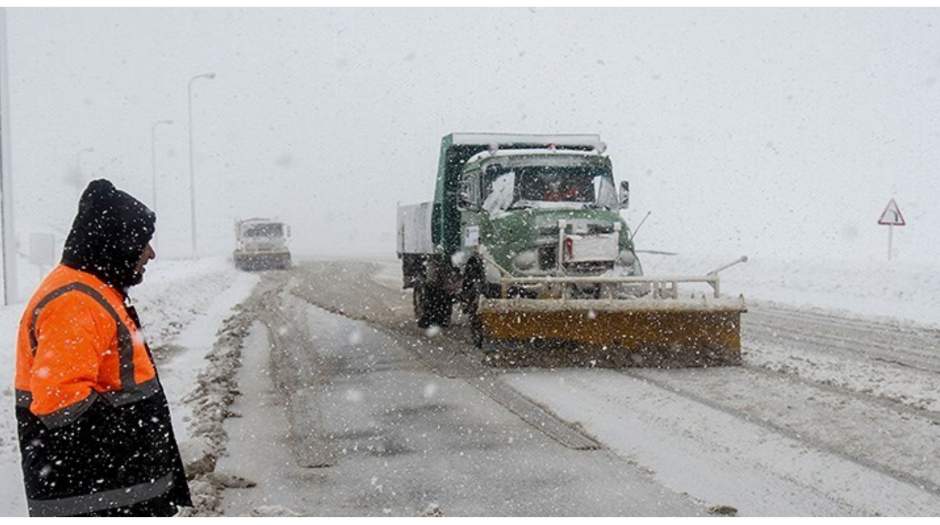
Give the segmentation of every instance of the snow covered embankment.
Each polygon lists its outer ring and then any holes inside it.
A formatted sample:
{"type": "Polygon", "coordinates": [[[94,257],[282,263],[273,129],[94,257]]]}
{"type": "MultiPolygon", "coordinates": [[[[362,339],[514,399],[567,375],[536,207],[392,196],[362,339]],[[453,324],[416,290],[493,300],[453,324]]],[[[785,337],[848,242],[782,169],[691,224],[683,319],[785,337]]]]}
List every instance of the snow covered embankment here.
{"type": "MultiPolygon", "coordinates": [[[[158,369],[170,406],[177,438],[186,449],[193,449],[187,444],[199,425],[187,425],[193,418],[191,405],[182,401],[197,383],[196,374],[208,365],[206,358],[216,339],[216,331],[233,308],[248,296],[258,281],[258,276],[236,271],[225,258],[210,258],[196,261],[157,260],[150,264],[143,284],[132,289],[131,295],[138,310],[158,365],[158,369]]],[[[13,407],[13,378],[15,359],[16,329],[24,304],[0,307],[0,372],[7,382],[0,391],[0,468],[5,474],[0,479],[0,516],[24,516],[26,512],[13,407]]]]}
{"type": "MultiPolygon", "coordinates": [[[[227,436],[223,428],[223,421],[229,417],[239,417],[228,409],[239,393],[235,375],[241,364],[242,341],[248,334],[253,315],[241,307],[236,307],[237,313],[225,320],[215,344],[206,357],[209,365],[198,375],[196,388],[183,401],[193,409],[192,421],[189,426],[190,438],[180,444],[195,508],[184,511],[186,516],[218,516],[221,502],[221,488],[240,484],[238,479],[223,479],[214,472],[218,458],[225,453],[227,436]]],[[[251,482],[240,481],[246,485],[251,482]]]]}
{"type": "MultiPolygon", "coordinates": [[[[770,302],[802,309],[837,311],[853,317],[876,318],[891,322],[911,322],[939,327],[938,314],[940,310],[940,265],[908,261],[811,259],[805,258],[789,260],[763,257],[760,253],[749,253],[749,261],[721,272],[722,294],[734,295],[743,294],[748,303],[770,302]]],[[[713,254],[695,255],[682,254],[674,256],[639,253],[646,275],[701,275],[734,260],[736,255],[717,256],[713,254]]]]}
{"type": "Polygon", "coordinates": [[[183,511],[183,516],[221,516],[222,489],[253,487],[255,483],[240,477],[217,472],[216,467],[219,459],[227,454],[228,436],[222,423],[229,417],[242,417],[228,408],[241,393],[238,386],[237,373],[242,363],[242,351],[247,337],[263,306],[258,292],[234,308],[235,313],[223,321],[217,339],[206,356],[208,364],[198,376],[196,388],[183,400],[192,411],[192,421],[189,426],[191,437],[180,444],[195,507],[183,511]]]}

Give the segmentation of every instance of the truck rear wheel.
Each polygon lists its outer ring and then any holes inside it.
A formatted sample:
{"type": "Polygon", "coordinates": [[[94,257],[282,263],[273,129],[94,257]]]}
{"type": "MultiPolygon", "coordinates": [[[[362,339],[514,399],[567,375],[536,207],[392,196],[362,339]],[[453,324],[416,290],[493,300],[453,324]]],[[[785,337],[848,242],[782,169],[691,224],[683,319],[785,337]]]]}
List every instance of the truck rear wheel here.
{"type": "Polygon", "coordinates": [[[427,328],[434,324],[443,327],[448,326],[452,317],[453,303],[450,297],[442,289],[429,285],[416,285],[413,290],[413,301],[414,313],[417,324],[420,328],[427,328]]]}
{"type": "Polygon", "coordinates": [[[426,328],[431,325],[425,297],[425,287],[421,285],[418,285],[413,288],[413,306],[415,319],[419,328],[426,328]]]}
{"type": "Polygon", "coordinates": [[[448,327],[452,318],[453,308],[453,299],[445,293],[441,292],[437,299],[435,307],[436,313],[436,324],[442,327],[448,327]]]}

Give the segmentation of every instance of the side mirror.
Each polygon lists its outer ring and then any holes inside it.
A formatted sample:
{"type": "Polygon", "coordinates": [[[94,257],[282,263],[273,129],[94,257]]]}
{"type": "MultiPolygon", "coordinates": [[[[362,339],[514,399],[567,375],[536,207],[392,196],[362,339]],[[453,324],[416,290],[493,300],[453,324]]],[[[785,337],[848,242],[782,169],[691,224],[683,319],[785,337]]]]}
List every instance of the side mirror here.
{"type": "Polygon", "coordinates": [[[630,191],[629,188],[629,181],[621,181],[620,186],[619,200],[621,208],[624,209],[628,208],[629,204],[630,191]]]}
{"type": "Polygon", "coordinates": [[[288,225],[286,225],[286,237],[290,238],[291,236],[291,227],[288,225]]]}

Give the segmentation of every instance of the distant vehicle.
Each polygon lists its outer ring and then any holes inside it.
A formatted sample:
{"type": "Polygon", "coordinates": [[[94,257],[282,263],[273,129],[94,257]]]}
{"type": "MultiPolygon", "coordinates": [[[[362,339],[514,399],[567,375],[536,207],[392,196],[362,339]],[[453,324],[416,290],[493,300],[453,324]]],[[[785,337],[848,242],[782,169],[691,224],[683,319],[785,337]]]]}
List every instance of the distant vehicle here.
{"type": "Polygon", "coordinates": [[[286,269],[291,266],[291,255],[287,246],[287,241],[290,235],[290,227],[283,222],[264,218],[251,218],[237,221],[235,225],[235,232],[237,244],[233,254],[233,260],[237,269],[244,270],[286,269]]]}

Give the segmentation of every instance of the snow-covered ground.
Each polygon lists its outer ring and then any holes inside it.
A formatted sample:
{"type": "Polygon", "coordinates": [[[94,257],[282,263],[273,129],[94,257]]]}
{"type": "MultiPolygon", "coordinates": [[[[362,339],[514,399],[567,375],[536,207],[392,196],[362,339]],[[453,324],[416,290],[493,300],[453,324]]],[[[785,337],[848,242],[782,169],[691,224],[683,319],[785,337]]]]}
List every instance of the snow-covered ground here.
{"type": "MultiPolygon", "coordinates": [[[[256,275],[236,271],[225,258],[209,258],[196,261],[158,259],[149,264],[144,284],[132,289],[131,293],[158,363],[158,370],[169,401],[177,439],[182,442],[189,438],[190,432],[188,421],[192,409],[181,401],[193,388],[197,374],[205,367],[205,356],[216,339],[216,332],[233,307],[250,294],[258,279],[256,275]]],[[[6,383],[0,391],[0,468],[4,473],[0,478],[0,516],[21,516],[26,514],[17,440],[13,398],[16,328],[23,308],[22,304],[0,308],[0,375],[6,383]]]]}
{"type": "MultiPolygon", "coordinates": [[[[684,386],[703,375],[694,371],[644,371],[626,376],[611,370],[568,370],[561,373],[536,370],[506,376],[511,385],[525,395],[540,402],[567,421],[576,422],[618,454],[643,466],[666,487],[715,504],[731,504],[742,516],[767,516],[814,515],[819,516],[884,515],[937,515],[938,499],[903,476],[891,477],[891,468],[882,468],[879,460],[890,455],[881,448],[859,445],[871,459],[863,462],[843,450],[854,451],[843,441],[865,442],[864,437],[838,435],[848,423],[837,420],[825,421],[815,415],[824,413],[814,406],[776,412],[767,423],[753,416],[750,405],[767,404],[771,394],[781,393],[770,389],[765,394],[742,387],[736,396],[745,407],[730,411],[724,402],[709,406],[700,399],[714,400],[712,390],[700,397],[687,397],[659,386],[655,380],[672,381],[684,386]],[[792,420],[810,420],[801,426],[792,420]]],[[[907,462],[918,463],[916,454],[905,453],[892,455],[892,467],[907,462]]],[[[729,368],[722,384],[734,383],[744,371],[729,368]]],[[[816,390],[797,385],[811,399],[816,390]]],[[[785,395],[780,400],[800,399],[800,395],[785,395]]],[[[885,423],[895,420],[885,416],[885,423]]]]}
{"type": "MultiPolygon", "coordinates": [[[[793,513],[844,514],[881,512],[930,514],[936,503],[910,486],[922,479],[935,484],[931,463],[908,464],[921,435],[932,435],[929,421],[908,417],[917,410],[940,410],[940,398],[925,372],[895,369],[881,354],[873,354],[874,361],[845,358],[841,342],[790,341],[760,331],[772,316],[803,315],[791,325],[833,323],[824,312],[839,310],[861,320],[841,320],[827,336],[852,339],[852,322],[866,327],[874,339],[897,339],[889,348],[906,359],[934,359],[922,354],[935,347],[919,345],[923,330],[906,331],[906,324],[937,325],[940,314],[940,274],[935,267],[902,262],[784,261],[749,254],[752,260],[722,272],[722,293],[745,296],[752,309],[747,326],[747,367],[711,372],[639,372],[625,376],[612,371],[527,372],[507,375],[506,384],[533,398],[564,419],[577,422],[618,454],[649,468],[655,478],[673,491],[686,491],[708,503],[734,503],[744,514],[793,513]],[[732,487],[719,479],[685,479],[689,465],[661,456],[662,444],[693,458],[703,449],[725,450],[712,462],[733,464],[742,477],[732,487]],[[904,435],[886,437],[884,446],[865,449],[866,461],[853,460],[852,443],[866,441],[854,426],[822,432],[851,408],[854,420],[896,418],[892,425],[904,435]],[[750,410],[774,423],[736,426],[744,434],[712,436],[706,441],[689,438],[688,425],[703,431],[750,410]],[[809,402],[824,405],[812,413],[831,416],[826,425],[771,414],[787,413],[786,402],[808,388],[814,389],[809,402]],[[843,491],[838,486],[850,479],[864,480],[866,486],[892,486],[880,500],[877,492],[843,491]],[[841,481],[816,482],[813,473],[821,466],[839,474],[841,481]],[[758,391],[766,391],[759,406],[738,406],[734,403],[758,391]],[[654,386],[676,380],[687,391],[680,395],[654,386]],[[768,506],[768,490],[793,493],[768,506]],[[695,399],[707,397],[715,406],[703,412],[695,399]],[[750,390],[724,392],[721,387],[747,384],[750,390]],[[720,374],[737,374],[749,380],[723,380],[720,374]],[[795,375],[785,381],[763,370],[795,375]],[[764,451],[741,457],[740,449],[764,451]],[[888,323],[869,326],[872,316],[888,323]],[[598,407],[595,412],[581,410],[582,405],[598,407]],[[881,329],[897,328],[898,336],[881,329]],[[784,304],[795,309],[769,308],[784,304]],[[830,449],[850,452],[829,454],[830,449]],[[830,495],[816,497],[814,490],[830,495]]],[[[184,403],[218,338],[217,329],[258,282],[258,276],[237,272],[222,258],[196,261],[154,261],[144,284],[133,290],[169,398],[178,439],[183,443],[191,438],[192,403],[184,403]]],[[[8,380],[0,394],[0,466],[5,473],[0,481],[0,516],[25,514],[13,409],[12,384],[16,325],[23,305],[0,308],[0,370],[8,380]]],[[[735,256],[641,255],[646,274],[702,274],[733,260],[735,256]]],[[[248,407],[235,405],[245,416],[227,423],[245,452],[272,428],[261,429],[248,407]]],[[[402,299],[400,261],[384,258],[373,277],[395,300],[402,299]]],[[[242,474],[270,487],[261,469],[221,457],[222,474],[242,474]]],[[[266,355],[249,353],[240,380],[248,370],[265,370],[266,355]]],[[[267,347],[254,330],[247,346],[259,352],[267,347]]],[[[238,387],[253,399],[259,387],[250,381],[238,387]]],[[[705,465],[698,473],[718,472],[720,467],[705,465]]],[[[276,501],[261,493],[263,503],[276,501]]],[[[773,331],[789,324],[773,323],[773,331]]],[[[248,376],[266,380],[265,373],[248,376]]]]}
{"type": "MultiPolygon", "coordinates": [[[[748,253],[749,261],[720,272],[722,293],[734,295],[743,294],[748,302],[770,302],[802,308],[832,310],[859,316],[908,321],[940,327],[940,260],[933,264],[900,260],[888,261],[884,258],[864,260],[820,259],[792,259],[767,258],[758,253],[748,253]]],[[[700,275],[729,263],[741,254],[718,255],[712,254],[683,254],[672,256],[640,253],[646,275],[669,274],[700,275]]]]}
{"type": "MultiPolygon", "coordinates": [[[[409,430],[400,434],[405,447],[396,447],[397,431],[381,430],[381,421],[363,432],[342,422],[383,411],[380,404],[421,390],[403,383],[382,389],[357,386],[346,400],[355,405],[334,407],[332,414],[303,411],[327,397],[310,397],[286,404],[299,460],[288,462],[281,449],[241,462],[257,439],[291,444],[277,401],[264,351],[271,347],[297,359],[287,359],[289,373],[310,382],[326,370],[339,381],[359,380],[365,375],[434,370],[437,394],[430,420],[437,430],[468,426],[465,411],[452,423],[445,418],[457,403],[440,401],[444,384],[501,385],[482,393],[526,421],[499,392],[511,391],[599,442],[619,472],[639,472],[669,493],[686,495],[703,509],[731,509],[739,515],[935,515],[940,508],[937,440],[940,400],[933,378],[940,369],[936,331],[924,329],[937,305],[929,290],[938,290],[932,268],[903,264],[887,269],[879,264],[822,262],[793,271],[788,262],[758,258],[723,273],[723,292],[746,295],[750,309],[743,319],[743,366],[684,370],[629,369],[623,370],[525,368],[502,370],[455,367],[461,355],[478,364],[476,353],[459,334],[466,321],[459,316],[447,331],[414,331],[408,291],[401,291],[400,261],[376,258],[377,267],[360,261],[338,259],[314,264],[297,272],[293,295],[338,315],[295,324],[319,336],[303,342],[251,339],[242,375],[244,396],[233,409],[245,416],[228,421],[230,453],[219,462],[225,472],[252,478],[258,487],[225,492],[225,512],[248,515],[258,504],[283,505],[306,515],[391,513],[406,515],[416,510],[351,495],[369,484],[355,477],[354,458],[343,455],[328,469],[301,469],[306,455],[347,439],[381,447],[379,466],[370,466],[376,485],[396,487],[395,505],[412,493],[404,485],[441,474],[428,466],[426,435],[408,418],[409,430]],[[364,321],[397,339],[395,343],[373,341],[352,327],[350,319],[364,321]],[[398,346],[408,349],[424,366],[405,365],[406,356],[376,358],[398,346]],[[324,434],[317,425],[338,425],[335,442],[315,443],[313,438],[324,434]],[[304,360],[324,350],[337,353],[330,365],[310,364],[304,360]],[[423,453],[416,463],[389,468],[411,451],[423,453]],[[408,475],[395,483],[374,472],[383,469],[408,475]],[[318,337],[334,332],[337,344],[318,337]],[[434,353],[420,350],[430,340],[434,353]]],[[[467,469],[450,467],[454,473],[439,486],[461,486],[458,497],[433,494],[446,515],[510,514],[521,507],[493,505],[482,511],[473,507],[492,486],[492,469],[485,476],[464,478],[467,469]]],[[[704,274],[735,257],[645,256],[647,274],[704,274]]],[[[522,480],[505,492],[519,505],[534,494],[522,480]]],[[[565,493],[568,503],[579,498],[554,478],[548,484],[565,493]]],[[[544,502],[534,513],[565,514],[565,510],[544,502]]],[[[616,487],[609,474],[594,469],[592,476],[616,487]]],[[[665,513],[681,514],[677,503],[666,498],[665,513]]],[[[295,333],[276,323],[270,334],[295,333]]],[[[412,410],[387,409],[384,414],[417,414],[412,410]]],[[[491,420],[479,428],[484,432],[500,428],[491,420]]],[[[527,446],[512,456],[518,458],[534,452],[527,446]]],[[[455,445],[449,450],[476,453],[455,445]]],[[[559,466],[557,455],[546,465],[559,466]]],[[[299,392],[292,382],[285,392],[299,392]]]]}

